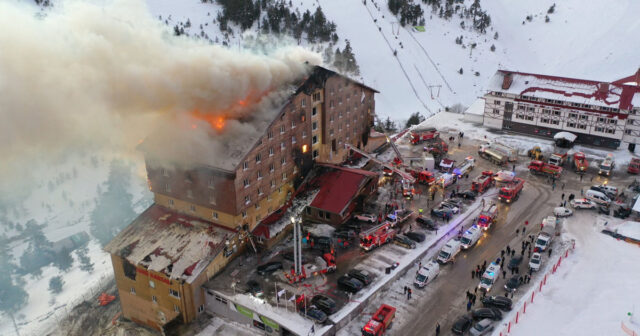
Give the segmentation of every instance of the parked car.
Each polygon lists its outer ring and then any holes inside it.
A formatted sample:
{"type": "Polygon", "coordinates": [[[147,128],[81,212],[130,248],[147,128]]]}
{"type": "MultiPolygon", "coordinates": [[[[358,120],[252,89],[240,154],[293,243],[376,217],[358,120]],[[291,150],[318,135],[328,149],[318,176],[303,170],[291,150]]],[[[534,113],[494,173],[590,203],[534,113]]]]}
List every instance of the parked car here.
{"type": "Polygon", "coordinates": [[[488,319],[483,319],[476,323],[470,330],[471,335],[476,336],[488,335],[489,334],[494,330],[494,326],[495,322],[490,319],[486,318],[488,319]]]}
{"type": "Polygon", "coordinates": [[[515,292],[522,282],[521,281],[521,276],[517,275],[514,275],[507,281],[504,287],[506,291],[511,292],[515,292]]]}
{"type": "Polygon", "coordinates": [[[251,280],[247,282],[247,292],[248,292],[255,297],[261,297],[263,294],[263,292],[260,285],[257,281],[253,280],[251,280]]]}
{"type": "Polygon", "coordinates": [[[534,271],[538,271],[541,265],[542,259],[542,257],[540,253],[537,252],[532,254],[529,264],[529,268],[534,271]]]}
{"type": "Polygon", "coordinates": [[[326,314],[329,315],[333,314],[338,309],[334,300],[325,295],[319,294],[320,295],[316,295],[312,298],[311,303],[326,314]]]}
{"type": "Polygon", "coordinates": [[[354,278],[352,278],[347,275],[344,275],[337,280],[338,288],[348,292],[355,293],[356,293],[363,288],[363,283],[358,280],[354,278]]]}
{"type": "Polygon", "coordinates": [[[438,208],[436,209],[432,209],[431,211],[431,215],[435,217],[442,218],[444,219],[446,215],[447,216],[450,218],[453,217],[454,212],[451,209],[447,208],[438,208]]]}
{"type": "Polygon", "coordinates": [[[471,316],[472,314],[473,319],[479,320],[483,319],[500,320],[502,317],[502,313],[499,309],[495,308],[478,308],[473,310],[471,316]]]}
{"type": "Polygon", "coordinates": [[[471,318],[466,315],[462,315],[456,319],[451,329],[453,333],[457,335],[461,335],[467,332],[471,327],[473,322],[471,318]]]}
{"type": "Polygon", "coordinates": [[[436,224],[432,219],[422,216],[418,216],[416,219],[416,223],[425,228],[432,231],[437,229],[437,225],[436,224]]]}
{"type": "Polygon", "coordinates": [[[412,249],[416,248],[416,243],[410,239],[406,236],[402,235],[396,235],[393,240],[393,243],[400,246],[410,249],[412,249]]]}
{"type": "Polygon", "coordinates": [[[477,196],[477,192],[476,192],[472,190],[467,190],[462,192],[456,193],[456,196],[466,200],[474,200],[477,196]]]}
{"type": "Polygon", "coordinates": [[[445,200],[444,199],[443,203],[448,203],[453,205],[459,208],[461,208],[463,204],[463,202],[455,198],[449,198],[445,200]]]}
{"type": "Polygon", "coordinates": [[[258,274],[263,276],[269,274],[270,274],[278,270],[282,270],[283,266],[282,262],[278,261],[272,261],[274,262],[269,262],[264,264],[257,267],[257,272],[258,274]]]}
{"type": "Polygon", "coordinates": [[[598,214],[610,215],[610,210],[608,206],[602,205],[597,205],[596,210],[597,208],[598,214]]]}
{"type": "Polygon", "coordinates": [[[557,217],[567,217],[573,215],[573,211],[572,210],[565,207],[557,207],[555,208],[554,209],[554,215],[557,217]]]}
{"type": "Polygon", "coordinates": [[[313,248],[315,249],[324,250],[328,250],[332,248],[333,242],[332,238],[327,236],[317,236],[311,235],[310,238],[312,242],[313,240],[313,248]]]}
{"type": "Polygon", "coordinates": [[[613,216],[615,217],[624,219],[630,216],[632,212],[632,209],[633,208],[620,206],[615,210],[614,211],[613,216]]]}
{"type": "Polygon", "coordinates": [[[357,269],[353,269],[348,272],[349,276],[356,279],[361,282],[365,286],[370,284],[373,280],[373,274],[365,270],[357,269]]]}
{"type": "Polygon", "coordinates": [[[333,232],[333,237],[345,240],[349,240],[353,239],[357,237],[357,233],[353,230],[349,228],[345,227],[340,227],[333,232]]]}
{"type": "Polygon", "coordinates": [[[569,202],[571,206],[575,209],[594,209],[596,205],[595,204],[595,203],[585,198],[580,198],[582,199],[576,199],[572,200],[569,202]]]}
{"type": "Polygon", "coordinates": [[[354,221],[350,221],[348,222],[342,226],[352,230],[357,233],[359,234],[361,230],[361,223],[354,221]]]}
{"type": "Polygon", "coordinates": [[[523,256],[521,255],[515,255],[515,256],[511,258],[508,264],[508,269],[513,269],[517,268],[521,264],[523,260],[523,256]]]}
{"type": "Polygon", "coordinates": [[[410,239],[416,242],[421,242],[425,241],[426,237],[426,235],[422,233],[418,232],[410,231],[412,232],[408,232],[404,235],[406,236],[410,239]]]}
{"type": "Polygon", "coordinates": [[[373,223],[377,222],[377,216],[372,214],[368,214],[364,213],[366,214],[359,214],[354,216],[355,218],[356,219],[360,221],[373,223]]]}
{"type": "Polygon", "coordinates": [[[491,307],[498,308],[503,310],[508,311],[512,309],[512,300],[506,297],[502,296],[488,296],[484,298],[483,297],[482,302],[485,307],[491,307]]]}
{"type": "Polygon", "coordinates": [[[316,323],[323,324],[325,323],[327,319],[327,315],[321,310],[316,308],[310,307],[309,307],[305,310],[304,308],[300,310],[300,313],[304,316],[316,322],[316,323]]]}
{"type": "Polygon", "coordinates": [[[617,194],[617,189],[618,188],[609,186],[603,185],[595,185],[590,187],[590,190],[594,190],[600,192],[604,194],[609,198],[614,200],[617,194]]]}
{"type": "Polygon", "coordinates": [[[444,201],[440,203],[439,208],[445,208],[449,209],[455,214],[459,213],[460,212],[460,208],[456,205],[452,203],[444,201]]]}
{"type": "MultiPolygon", "coordinates": [[[[293,251],[289,251],[282,254],[283,258],[284,259],[293,262],[294,260],[294,255],[293,251]]],[[[308,260],[303,253],[302,258],[302,264],[304,264],[308,263],[308,260]]]]}

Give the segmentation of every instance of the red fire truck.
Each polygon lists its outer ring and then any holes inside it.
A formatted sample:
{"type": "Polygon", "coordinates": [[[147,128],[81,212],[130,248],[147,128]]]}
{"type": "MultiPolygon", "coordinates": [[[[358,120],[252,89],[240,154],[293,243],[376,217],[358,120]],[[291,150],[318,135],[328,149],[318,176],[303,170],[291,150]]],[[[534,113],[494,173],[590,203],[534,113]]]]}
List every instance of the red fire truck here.
{"type": "Polygon", "coordinates": [[[638,158],[632,158],[629,164],[627,172],[631,174],[636,174],[640,173],[640,159],[638,158]]]}
{"type": "Polygon", "coordinates": [[[524,184],[524,180],[520,178],[515,178],[505,186],[500,189],[498,198],[501,201],[508,203],[515,202],[519,197],[519,195],[523,188],[524,184]]]}
{"type": "Polygon", "coordinates": [[[371,250],[393,240],[397,232],[392,228],[392,223],[388,222],[385,222],[366,231],[360,233],[360,247],[367,251],[371,250]]]}
{"type": "Polygon", "coordinates": [[[588,162],[584,153],[582,152],[575,152],[573,156],[573,167],[575,168],[575,172],[578,173],[585,173],[587,170],[588,166],[588,162]]]}
{"type": "Polygon", "coordinates": [[[428,128],[422,128],[418,129],[418,128],[415,129],[410,132],[411,140],[412,145],[416,145],[424,141],[427,141],[432,140],[438,137],[439,133],[435,128],[431,127],[426,127],[428,128]]]}
{"type": "Polygon", "coordinates": [[[376,312],[368,322],[362,329],[362,336],[380,336],[384,334],[391,324],[395,316],[396,308],[386,304],[382,304],[376,312]]]}
{"type": "Polygon", "coordinates": [[[532,160],[528,166],[528,168],[532,174],[536,174],[541,175],[559,177],[562,172],[562,168],[558,166],[551,164],[546,163],[536,160],[532,160]]]}
{"type": "Polygon", "coordinates": [[[492,171],[483,171],[481,175],[477,176],[472,182],[471,189],[479,193],[484,193],[488,189],[495,185],[495,182],[493,177],[494,175],[492,171]]]}
{"type": "Polygon", "coordinates": [[[498,206],[495,204],[488,204],[482,211],[477,220],[477,225],[484,230],[488,230],[491,226],[497,220],[498,212],[498,206]]]}
{"type": "Polygon", "coordinates": [[[289,273],[285,271],[285,276],[291,284],[299,282],[311,277],[323,274],[336,272],[335,271],[337,267],[334,253],[333,248],[330,253],[326,253],[322,255],[322,257],[317,256],[313,263],[309,263],[302,265],[301,273],[296,276],[293,266],[289,273]]]}

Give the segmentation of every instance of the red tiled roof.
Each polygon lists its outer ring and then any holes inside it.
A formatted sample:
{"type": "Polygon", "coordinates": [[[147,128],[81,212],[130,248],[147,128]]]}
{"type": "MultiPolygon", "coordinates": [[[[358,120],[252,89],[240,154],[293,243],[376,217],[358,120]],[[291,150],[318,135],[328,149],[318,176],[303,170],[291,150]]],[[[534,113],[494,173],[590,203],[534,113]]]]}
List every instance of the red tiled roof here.
{"type": "Polygon", "coordinates": [[[326,173],[317,178],[316,182],[322,187],[310,205],[312,207],[333,213],[339,214],[347,207],[350,202],[356,195],[362,185],[367,181],[369,177],[378,175],[377,173],[356,169],[343,167],[331,166],[336,169],[326,173]]]}

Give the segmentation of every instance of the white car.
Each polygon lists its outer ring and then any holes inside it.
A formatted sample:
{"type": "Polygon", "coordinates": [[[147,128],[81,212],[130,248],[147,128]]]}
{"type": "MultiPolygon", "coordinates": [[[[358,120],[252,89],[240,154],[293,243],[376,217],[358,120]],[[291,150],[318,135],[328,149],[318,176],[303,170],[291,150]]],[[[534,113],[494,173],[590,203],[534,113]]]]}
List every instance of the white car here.
{"type": "Polygon", "coordinates": [[[361,214],[353,216],[357,219],[357,220],[366,222],[375,223],[377,220],[377,216],[376,216],[372,214],[361,214]]]}
{"type": "Polygon", "coordinates": [[[595,204],[595,203],[587,199],[583,198],[581,199],[575,199],[570,201],[570,205],[575,209],[594,209],[596,205],[595,204]]]}
{"type": "Polygon", "coordinates": [[[572,215],[573,213],[573,211],[572,210],[565,207],[558,207],[554,208],[554,215],[557,217],[567,217],[572,215]]]}
{"type": "Polygon", "coordinates": [[[447,208],[451,210],[454,214],[458,214],[460,210],[458,206],[457,205],[450,202],[445,202],[447,201],[443,202],[440,205],[441,208],[447,208]]]}
{"type": "Polygon", "coordinates": [[[540,253],[537,252],[532,254],[529,264],[530,269],[531,269],[534,271],[538,271],[541,265],[542,259],[542,257],[540,253]]]}

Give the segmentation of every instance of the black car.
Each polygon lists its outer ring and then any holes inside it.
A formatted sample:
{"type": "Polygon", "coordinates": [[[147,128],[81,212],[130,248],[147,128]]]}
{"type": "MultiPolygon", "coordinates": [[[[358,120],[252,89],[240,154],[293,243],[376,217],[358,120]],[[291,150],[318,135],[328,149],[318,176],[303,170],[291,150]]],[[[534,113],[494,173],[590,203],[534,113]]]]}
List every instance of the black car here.
{"type": "Polygon", "coordinates": [[[437,225],[436,224],[432,219],[422,216],[418,216],[416,219],[416,223],[425,228],[432,231],[437,229],[437,225]]]}
{"type": "Polygon", "coordinates": [[[360,233],[361,229],[361,223],[354,221],[350,221],[342,226],[352,230],[357,233],[360,233]]]}
{"type": "MultiPolygon", "coordinates": [[[[293,262],[294,260],[294,255],[293,251],[288,251],[283,254],[283,258],[286,260],[293,262]]],[[[302,264],[306,264],[308,262],[307,258],[303,255],[302,256],[302,264]]]]}
{"type": "Polygon", "coordinates": [[[502,317],[502,313],[499,309],[495,308],[479,308],[472,311],[472,317],[477,320],[485,319],[486,318],[494,320],[500,320],[502,317]]]}
{"type": "Polygon", "coordinates": [[[610,215],[610,210],[608,206],[603,205],[600,205],[596,206],[596,207],[599,214],[610,215]]]}
{"type": "Polygon", "coordinates": [[[363,288],[363,283],[358,280],[354,278],[352,278],[346,275],[344,275],[337,280],[338,288],[348,292],[355,293],[356,293],[363,288]]]}
{"type": "Polygon", "coordinates": [[[523,256],[521,255],[517,255],[513,257],[512,257],[509,262],[508,265],[508,269],[514,269],[519,267],[523,260],[523,256]]]}
{"type": "Polygon", "coordinates": [[[257,273],[264,276],[265,275],[270,274],[278,270],[282,270],[283,268],[282,262],[278,261],[272,261],[274,262],[269,262],[265,264],[261,265],[257,267],[257,273]]]}
{"type": "Polygon", "coordinates": [[[485,307],[493,307],[508,311],[512,309],[512,300],[506,297],[502,296],[488,296],[484,298],[483,297],[482,302],[485,307]]]}
{"type": "Polygon", "coordinates": [[[327,316],[322,310],[311,307],[310,307],[305,310],[306,309],[301,309],[300,314],[320,324],[324,324],[327,320],[327,316]]]}
{"type": "Polygon", "coordinates": [[[263,292],[260,285],[257,281],[253,280],[251,280],[247,282],[247,291],[253,295],[253,296],[258,297],[263,295],[263,292]]]}
{"type": "Polygon", "coordinates": [[[449,218],[453,217],[454,213],[452,209],[446,208],[439,208],[437,209],[432,209],[431,211],[431,215],[435,217],[441,218],[445,218],[447,215],[449,218]]]}
{"type": "Polygon", "coordinates": [[[620,207],[615,210],[613,216],[619,218],[624,219],[630,216],[632,211],[632,209],[628,207],[620,207]]]}
{"type": "Polygon", "coordinates": [[[463,315],[456,319],[451,329],[454,334],[461,335],[467,332],[471,327],[473,322],[471,318],[465,315],[463,315]]]}
{"type": "Polygon", "coordinates": [[[330,250],[333,243],[331,237],[323,236],[311,236],[310,238],[313,243],[313,248],[323,250],[330,250]]]}
{"type": "Polygon", "coordinates": [[[516,291],[518,287],[522,284],[522,277],[518,275],[514,275],[507,281],[504,287],[508,292],[512,292],[516,291]]]}
{"type": "Polygon", "coordinates": [[[477,192],[476,192],[472,190],[467,190],[462,192],[456,193],[456,197],[457,197],[468,200],[474,200],[477,196],[477,192]]]}
{"type": "Polygon", "coordinates": [[[349,240],[353,239],[358,236],[357,235],[355,231],[346,227],[340,227],[333,232],[333,237],[338,238],[344,240],[349,240]]]}
{"type": "Polygon", "coordinates": [[[425,241],[426,237],[426,235],[422,233],[418,232],[414,232],[413,231],[405,233],[405,236],[412,240],[416,242],[421,242],[425,241]]]}
{"type": "Polygon", "coordinates": [[[364,270],[354,269],[353,269],[348,272],[349,276],[356,279],[361,282],[365,286],[370,284],[373,280],[373,276],[371,273],[364,270]]]}
{"type": "Polygon", "coordinates": [[[404,247],[408,249],[414,249],[416,248],[416,244],[414,241],[403,235],[398,235],[394,237],[393,242],[395,244],[404,247]]]}
{"type": "Polygon", "coordinates": [[[329,315],[335,313],[337,307],[335,301],[328,297],[320,294],[321,295],[316,295],[312,298],[311,303],[326,314],[329,315]]]}

